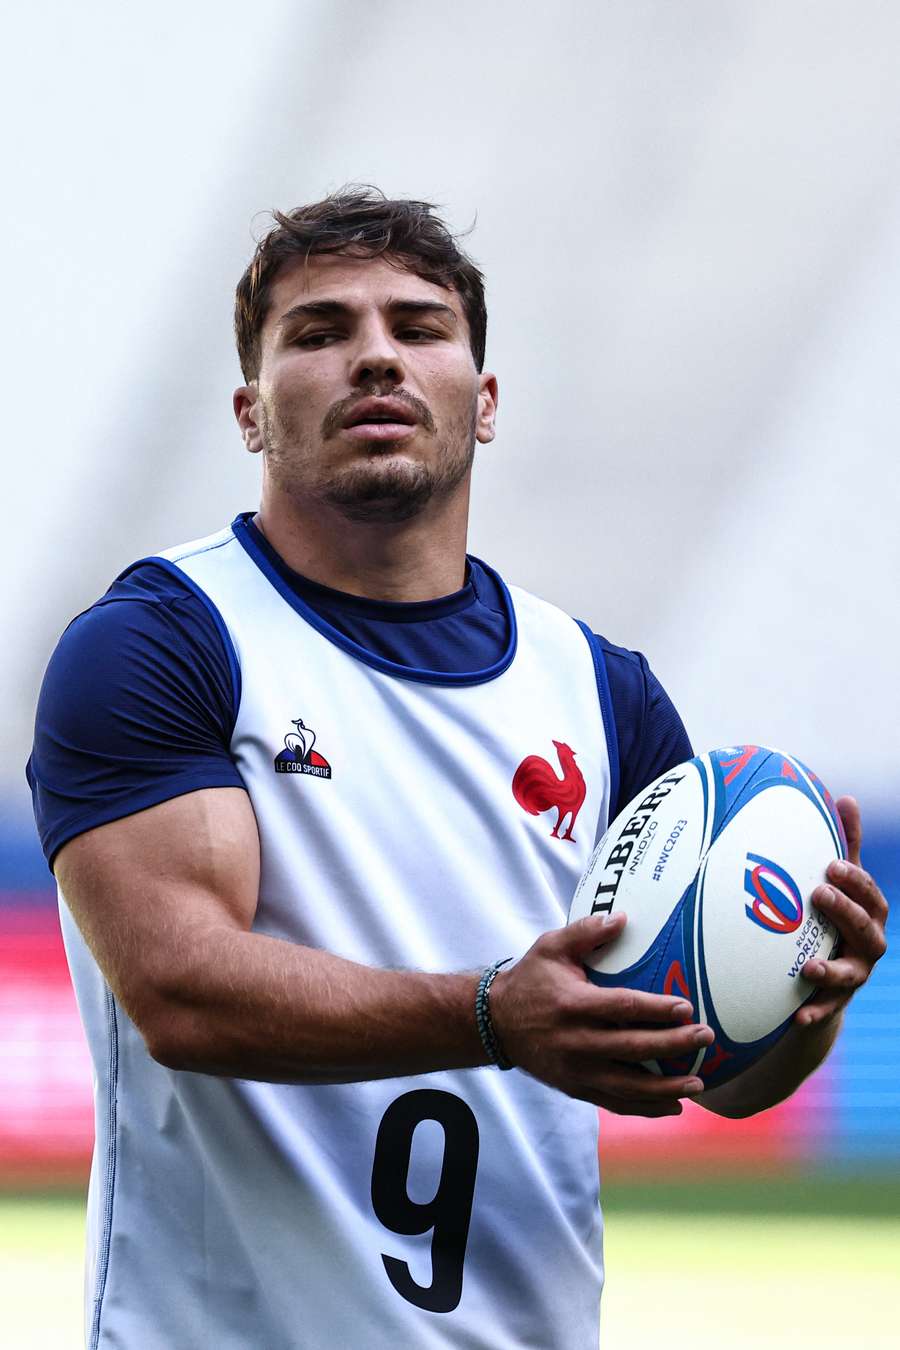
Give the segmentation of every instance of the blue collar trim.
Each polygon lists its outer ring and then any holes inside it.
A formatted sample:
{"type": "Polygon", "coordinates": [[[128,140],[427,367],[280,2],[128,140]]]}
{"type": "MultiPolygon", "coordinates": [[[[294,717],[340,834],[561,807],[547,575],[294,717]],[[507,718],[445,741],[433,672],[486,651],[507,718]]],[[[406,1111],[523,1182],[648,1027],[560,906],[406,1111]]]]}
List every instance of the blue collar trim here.
{"type": "Polygon", "coordinates": [[[499,660],[487,668],[472,672],[455,672],[433,671],[402,665],[372,653],[333,627],[295,591],[259,545],[248,514],[238,515],[232,524],[233,533],[250,558],[283,598],[299,616],[330,642],[358,661],[390,676],[438,686],[456,687],[486,683],[500,676],[511,664],[517,650],[517,625],[514,607],[508,589],[500,576],[478,558],[471,558],[496,580],[503,603],[509,636],[505,651],[499,660]]]}

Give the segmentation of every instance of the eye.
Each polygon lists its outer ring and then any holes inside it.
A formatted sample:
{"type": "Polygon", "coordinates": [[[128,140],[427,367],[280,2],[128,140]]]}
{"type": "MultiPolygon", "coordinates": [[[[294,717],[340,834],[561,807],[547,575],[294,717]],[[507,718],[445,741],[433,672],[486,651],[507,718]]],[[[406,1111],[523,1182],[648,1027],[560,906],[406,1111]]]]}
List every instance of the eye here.
{"type": "Polygon", "coordinates": [[[341,335],[333,330],[323,330],[304,334],[295,340],[293,345],[297,345],[306,348],[316,350],[320,349],[332,341],[337,339],[341,335]]]}
{"type": "Polygon", "coordinates": [[[398,336],[407,341],[437,340],[442,335],[434,331],[419,327],[410,327],[402,329],[398,332],[398,336]]]}

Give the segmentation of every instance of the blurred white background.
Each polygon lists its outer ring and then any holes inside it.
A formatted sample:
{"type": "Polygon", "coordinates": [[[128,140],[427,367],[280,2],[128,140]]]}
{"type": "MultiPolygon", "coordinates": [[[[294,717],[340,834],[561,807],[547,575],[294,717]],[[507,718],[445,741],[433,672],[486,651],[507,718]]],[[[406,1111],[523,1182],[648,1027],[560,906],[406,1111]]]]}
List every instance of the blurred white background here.
{"type": "Polygon", "coordinates": [[[291,208],[353,179],[441,203],[455,228],[478,222],[465,245],[488,275],[489,361],[502,383],[498,441],[479,454],[471,547],[511,579],[553,599],[620,643],[643,650],[677,702],[697,748],[747,739],[780,745],[809,760],[835,790],[855,790],[869,809],[886,811],[898,791],[898,724],[891,697],[900,633],[893,611],[900,560],[897,333],[900,329],[900,82],[896,79],[900,10],[879,0],[704,0],[531,4],[461,0],[448,7],[397,0],[201,0],[137,8],[95,0],[81,7],[39,2],[6,15],[6,319],[1,340],[8,398],[0,685],[4,798],[27,810],[23,773],[38,682],[59,630],[133,558],[216,528],[255,503],[257,465],[242,453],[229,402],[239,375],[230,332],[233,289],[272,207],[291,208]]]}
{"type": "MultiPolygon", "coordinates": [[[[744,739],[783,746],[809,761],[835,791],[855,790],[897,876],[900,725],[892,696],[898,658],[900,334],[900,10],[892,0],[456,0],[451,6],[402,0],[159,0],[152,6],[34,0],[4,13],[4,372],[7,404],[0,601],[0,836],[22,840],[31,809],[23,774],[39,680],[60,630],[136,557],[216,529],[255,503],[258,465],[244,454],[229,407],[239,373],[231,336],[232,291],[273,208],[298,206],[352,180],[442,204],[488,277],[489,362],[502,384],[498,440],[479,451],[471,547],[510,578],[559,603],[619,643],[644,650],[681,711],[697,749],[744,739]]],[[[721,1324],[738,1347],[895,1343],[896,1219],[877,1228],[872,1195],[897,1196],[899,983],[884,964],[878,980],[855,1002],[837,1053],[808,1096],[743,1143],[754,1191],[772,1156],[834,1164],[890,1163],[855,1203],[859,1215],[801,1229],[788,1217],[684,1227],[677,1204],[661,1217],[612,1212],[609,1344],[719,1343],[721,1324]],[[693,1311],[673,1328],[670,1289],[693,1311]]],[[[39,857],[7,875],[5,950],[7,1118],[0,1119],[0,1162],[14,1179],[28,1149],[73,1158],[83,1178],[90,1133],[89,1077],[52,912],[39,857]],[[68,1040],[51,1019],[66,997],[68,1040]],[[79,1071],[84,1089],[76,1102],[68,1078],[79,1071]]],[[[10,1333],[19,1347],[78,1344],[82,1199],[6,1207],[0,1266],[10,1333]]],[[[675,1178],[691,1178],[691,1164],[662,1140],[675,1178]]],[[[725,1173],[700,1137],[697,1173],[725,1173]]],[[[604,1195],[610,1196],[610,1147],[617,1135],[605,1120],[604,1195]]],[[[651,1149],[637,1136],[641,1170],[651,1149]]]]}

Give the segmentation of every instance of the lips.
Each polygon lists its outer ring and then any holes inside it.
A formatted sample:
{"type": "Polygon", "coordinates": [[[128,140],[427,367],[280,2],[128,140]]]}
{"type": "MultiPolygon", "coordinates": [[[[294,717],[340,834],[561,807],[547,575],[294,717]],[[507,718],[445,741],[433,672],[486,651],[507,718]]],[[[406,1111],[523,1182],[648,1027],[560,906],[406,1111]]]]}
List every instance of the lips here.
{"type": "Polygon", "coordinates": [[[385,397],[366,399],[355,405],[345,418],[342,425],[345,430],[367,427],[400,427],[407,428],[415,426],[418,420],[412,410],[401,400],[385,397]]]}

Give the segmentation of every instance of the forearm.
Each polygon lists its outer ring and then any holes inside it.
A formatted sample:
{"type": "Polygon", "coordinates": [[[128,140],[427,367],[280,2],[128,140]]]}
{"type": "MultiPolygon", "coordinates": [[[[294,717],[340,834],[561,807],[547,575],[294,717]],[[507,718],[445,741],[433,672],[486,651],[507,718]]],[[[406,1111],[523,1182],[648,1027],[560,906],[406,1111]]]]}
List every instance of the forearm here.
{"type": "Polygon", "coordinates": [[[291,1082],[354,1081],[475,1065],[485,1062],[474,1013],[478,974],[447,975],[374,969],[298,944],[253,932],[259,896],[260,863],[256,821],[246,792],[227,787],[189,793],[77,836],[62,848],[54,865],[63,896],[109,985],[143,1036],[153,1058],[174,1068],[234,1077],[291,1082]]]}
{"type": "Polygon", "coordinates": [[[698,1099],[701,1105],[717,1114],[733,1118],[746,1117],[770,1108],[790,1096],[805,1079],[820,1066],[833,1046],[842,1022],[842,1012],[811,1026],[800,1026],[794,1023],[779,1041],[757,1062],[737,1078],[717,1088],[707,1090],[698,1099]]]}
{"type": "Polygon", "coordinates": [[[162,981],[145,1034],[152,1055],[170,1067],[219,1075],[271,1081],[324,1083],[373,1079],[485,1064],[486,1060],[473,1013],[478,974],[431,974],[370,968],[321,951],[261,935],[222,928],[195,935],[188,957],[162,981]]]}

